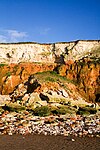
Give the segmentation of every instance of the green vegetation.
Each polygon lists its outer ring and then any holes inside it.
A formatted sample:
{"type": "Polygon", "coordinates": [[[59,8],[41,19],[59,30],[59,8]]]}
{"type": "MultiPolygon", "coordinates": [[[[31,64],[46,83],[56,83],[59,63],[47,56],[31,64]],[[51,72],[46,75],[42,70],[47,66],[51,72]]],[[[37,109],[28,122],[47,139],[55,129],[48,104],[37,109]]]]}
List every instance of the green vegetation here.
{"type": "Polygon", "coordinates": [[[3,67],[7,65],[8,64],[0,64],[0,67],[3,67]]]}
{"type": "Polygon", "coordinates": [[[62,105],[61,106],[57,107],[59,106],[46,106],[36,107],[36,108],[32,110],[33,114],[37,116],[41,116],[42,118],[42,116],[55,115],[61,115],[72,114],[76,114],[84,116],[85,115],[96,114],[97,110],[94,108],[90,106],[79,107],[79,110],[76,105],[76,108],[75,106],[63,105],[62,105]]]}
{"type": "Polygon", "coordinates": [[[36,107],[36,108],[32,110],[33,114],[37,116],[41,116],[42,118],[42,116],[55,115],[62,115],[76,113],[75,108],[72,108],[67,106],[61,105],[60,107],[52,106],[53,107],[47,106],[36,107]]]}
{"type": "Polygon", "coordinates": [[[20,105],[11,104],[7,105],[5,103],[5,106],[2,106],[2,108],[4,111],[15,112],[19,112],[25,110],[25,107],[20,105]]]}
{"type": "Polygon", "coordinates": [[[42,52],[39,54],[45,57],[50,55],[52,53],[50,52],[42,52]]]}
{"type": "Polygon", "coordinates": [[[47,106],[40,106],[42,107],[37,107],[33,110],[33,114],[37,116],[42,116],[40,117],[45,116],[51,115],[50,114],[50,108],[47,106]]]}
{"type": "Polygon", "coordinates": [[[97,110],[95,108],[87,106],[88,107],[79,107],[79,108],[76,114],[83,115],[85,115],[96,114],[97,110]]]}
{"type": "Polygon", "coordinates": [[[19,67],[18,65],[15,65],[13,69],[13,72],[15,75],[19,67]]]}
{"type": "Polygon", "coordinates": [[[45,79],[46,81],[55,82],[55,79],[50,77],[48,77],[45,79]]]}
{"type": "Polygon", "coordinates": [[[32,115],[43,117],[51,115],[62,115],[71,114],[75,114],[85,116],[87,116],[91,114],[96,114],[97,110],[94,108],[90,106],[79,107],[79,110],[77,106],[66,105],[54,106],[40,106],[42,107],[37,106],[36,108],[28,107],[28,108],[19,104],[15,103],[11,103],[9,104],[5,104],[5,105],[0,107],[0,113],[3,113],[4,111],[13,112],[18,112],[16,113],[24,112],[26,110],[30,113],[34,114],[32,115]]]}
{"type": "Polygon", "coordinates": [[[92,62],[90,63],[96,64],[94,65],[99,64],[100,64],[100,58],[92,57],[92,62]]]}
{"type": "MultiPolygon", "coordinates": [[[[53,115],[64,115],[68,113],[69,114],[73,113],[73,111],[71,110],[72,109],[66,106],[62,106],[64,105],[61,106],[56,108],[51,108],[51,111],[53,115]]],[[[74,111],[74,113],[75,113],[75,112],[74,111]]]]}
{"type": "Polygon", "coordinates": [[[35,78],[39,80],[40,83],[47,82],[54,82],[63,83],[61,84],[68,82],[66,83],[71,83],[69,82],[73,83],[73,81],[68,79],[65,77],[61,76],[54,71],[47,71],[45,72],[39,72],[35,74],[34,75],[35,78]]]}
{"type": "Polygon", "coordinates": [[[78,61],[78,65],[83,67],[84,66],[88,65],[85,63],[87,62],[82,61],[78,61]]]}
{"type": "Polygon", "coordinates": [[[4,111],[1,106],[0,108],[0,113],[1,115],[4,111]]]}
{"type": "Polygon", "coordinates": [[[7,71],[6,76],[10,77],[8,76],[11,76],[11,72],[8,72],[7,71]]]}

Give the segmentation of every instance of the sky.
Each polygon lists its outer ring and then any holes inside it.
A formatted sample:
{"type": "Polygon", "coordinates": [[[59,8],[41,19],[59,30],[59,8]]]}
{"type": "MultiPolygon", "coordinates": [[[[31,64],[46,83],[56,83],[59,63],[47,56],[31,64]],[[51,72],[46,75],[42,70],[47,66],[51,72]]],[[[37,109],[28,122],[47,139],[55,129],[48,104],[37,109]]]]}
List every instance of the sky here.
{"type": "Polygon", "coordinates": [[[100,0],[0,0],[0,43],[11,42],[9,43],[16,42],[33,42],[46,43],[63,42],[79,40],[100,40],[100,0]]]}

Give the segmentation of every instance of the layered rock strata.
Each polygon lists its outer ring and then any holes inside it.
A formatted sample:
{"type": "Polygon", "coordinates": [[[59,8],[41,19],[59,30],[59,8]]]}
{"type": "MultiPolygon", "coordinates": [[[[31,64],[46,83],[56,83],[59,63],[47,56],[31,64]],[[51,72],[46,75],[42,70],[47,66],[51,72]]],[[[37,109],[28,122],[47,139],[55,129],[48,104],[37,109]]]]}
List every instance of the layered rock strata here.
{"type": "Polygon", "coordinates": [[[34,74],[38,72],[51,71],[55,71],[62,76],[65,76],[66,78],[71,80],[75,82],[77,87],[79,91],[86,100],[94,102],[96,100],[100,99],[100,42],[99,40],[95,40],[93,41],[76,41],[72,42],[54,43],[50,44],[28,43],[24,43],[0,44],[0,93],[3,94],[9,94],[13,92],[16,87],[17,86],[21,83],[22,83],[30,77],[30,75],[34,74]]]}
{"type": "MultiPolygon", "coordinates": [[[[38,62],[53,63],[55,62],[60,63],[58,62],[63,63],[63,61],[72,60],[77,60],[92,54],[95,51],[100,47],[100,42],[99,40],[95,40],[93,41],[82,41],[66,42],[58,43],[48,44],[30,43],[25,43],[7,44],[0,44],[0,63],[11,63],[28,62],[38,62]]],[[[97,54],[100,56],[100,53],[97,54]]]]}

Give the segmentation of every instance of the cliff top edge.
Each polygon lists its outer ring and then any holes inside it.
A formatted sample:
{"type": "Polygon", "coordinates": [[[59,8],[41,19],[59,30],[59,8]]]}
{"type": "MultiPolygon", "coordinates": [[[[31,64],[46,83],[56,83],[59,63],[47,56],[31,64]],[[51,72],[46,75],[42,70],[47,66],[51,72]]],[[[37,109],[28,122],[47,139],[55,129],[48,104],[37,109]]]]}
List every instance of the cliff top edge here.
{"type": "Polygon", "coordinates": [[[97,41],[95,42],[100,42],[100,40],[78,40],[74,41],[70,41],[66,42],[68,41],[64,42],[59,42],[51,43],[53,42],[49,43],[45,43],[33,42],[21,42],[13,43],[15,42],[9,43],[4,42],[6,43],[0,43],[0,46],[2,44],[6,45],[15,44],[34,44],[47,45],[56,44],[60,44],[73,43],[73,42],[78,43],[79,41],[86,42],[92,42],[97,41]]]}

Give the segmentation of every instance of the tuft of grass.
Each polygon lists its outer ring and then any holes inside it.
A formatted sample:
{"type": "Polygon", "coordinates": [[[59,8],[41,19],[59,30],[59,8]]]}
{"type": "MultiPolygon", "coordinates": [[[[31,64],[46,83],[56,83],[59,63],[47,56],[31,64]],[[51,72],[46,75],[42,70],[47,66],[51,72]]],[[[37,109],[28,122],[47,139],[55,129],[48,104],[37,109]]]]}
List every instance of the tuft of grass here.
{"type": "Polygon", "coordinates": [[[0,105],[0,113],[1,115],[3,111],[4,111],[0,105]]]}
{"type": "Polygon", "coordinates": [[[33,111],[33,114],[37,116],[41,116],[42,117],[47,116],[52,114],[53,115],[62,115],[75,113],[75,110],[73,110],[69,107],[63,105],[59,107],[55,106],[51,107],[47,106],[36,107],[33,111]]]}
{"type": "Polygon", "coordinates": [[[7,72],[6,75],[7,77],[11,76],[11,72],[7,72]]]}
{"type": "Polygon", "coordinates": [[[49,56],[51,53],[52,52],[43,52],[39,54],[43,56],[45,57],[49,56]]]}
{"type": "Polygon", "coordinates": [[[46,116],[50,115],[51,111],[50,113],[50,108],[47,106],[40,106],[42,107],[37,107],[33,110],[33,114],[37,116],[42,116],[40,117],[45,116],[46,116]]]}
{"type": "Polygon", "coordinates": [[[54,82],[63,83],[63,82],[66,83],[66,82],[69,83],[73,83],[74,85],[74,82],[72,80],[68,79],[65,77],[58,74],[54,71],[47,71],[43,72],[39,72],[35,74],[34,73],[34,77],[40,81],[42,83],[48,81],[54,82]]]}
{"type": "Polygon", "coordinates": [[[96,114],[97,110],[95,108],[89,107],[79,107],[78,111],[75,113],[81,115],[85,115],[96,114]]]}
{"type": "Polygon", "coordinates": [[[2,67],[6,66],[6,64],[0,64],[0,67],[2,67]]]}
{"type": "Polygon", "coordinates": [[[78,61],[78,65],[83,67],[84,66],[88,65],[85,63],[87,62],[82,61],[78,61]]]}
{"type": "Polygon", "coordinates": [[[47,81],[54,82],[55,82],[55,79],[51,77],[48,76],[45,80],[47,81]]]}
{"type": "Polygon", "coordinates": [[[15,112],[20,112],[26,109],[24,106],[18,105],[10,104],[8,105],[2,106],[2,108],[4,111],[15,112]]]}
{"type": "Polygon", "coordinates": [[[15,73],[18,69],[18,65],[15,65],[14,68],[13,72],[14,71],[15,73]]]}
{"type": "Polygon", "coordinates": [[[67,109],[65,107],[61,107],[57,109],[57,112],[60,116],[60,114],[63,115],[67,113],[67,109]]]}
{"type": "Polygon", "coordinates": [[[51,108],[51,113],[54,115],[62,115],[75,113],[75,109],[74,111],[71,107],[63,106],[63,105],[59,107],[55,107],[51,108]]]}

